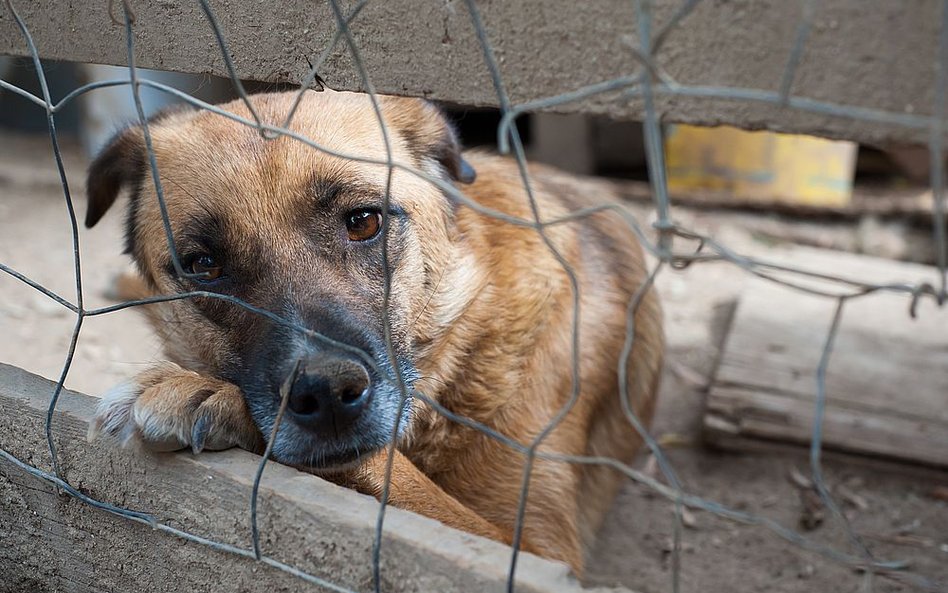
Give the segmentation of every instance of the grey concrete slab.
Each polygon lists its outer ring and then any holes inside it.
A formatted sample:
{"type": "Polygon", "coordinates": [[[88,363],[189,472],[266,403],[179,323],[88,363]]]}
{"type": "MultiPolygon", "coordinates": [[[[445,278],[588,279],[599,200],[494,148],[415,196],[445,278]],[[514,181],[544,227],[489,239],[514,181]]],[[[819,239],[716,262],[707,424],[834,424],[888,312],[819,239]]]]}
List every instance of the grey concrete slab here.
{"type": "MultiPolygon", "coordinates": [[[[941,4],[934,0],[828,0],[815,4],[810,31],[790,88],[794,96],[813,100],[792,102],[792,108],[768,105],[748,99],[780,89],[800,21],[803,3],[783,0],[726,1],[703,1],[667,35],[655,64],[686,88],[679,94],[659,93],[656,106],[663,120],[803,132],[880,144],[928,141],[926,114],[932,113],[941,4]],[[713,99],[722,86],[749,89],[744,100],[713,99]],[[808,112],[814,101],[844,105],[839,116],[808,112]],[[871,110],[884,111],[880,121],[865,121],[871,110]]],[[[541,2],[478,2],[511,98],[516,103],[532,101],[635,72],[641,66],[631,48],[639,43],[634,3],[623,0],[582,1],[552,0],[541,2]]],[[[498,104],[465,4],[457,0],[389,0],[369,3],[350,27],[373,83],[382,92],[425,97],[470,105],[498,104]]],[[[327,2],[255,2],[248,0],[212,0],[213,6],[240,77],[273,82],[299,82],[335,33],[335,22],[327,2]]],[[[197,2],[134,2],[136,59],[140,66],[196,73],[226,74],[220,48],[197,2]]],[[[78,3],[56,0],[16,3],[44,58],[112,64],[127,63],[123,26],[111,21],[105,0],[78,3]]],[[[556,107],[557,111],[602,113],[624,120],[643,117],[643,101],[611,93],[556,107]]],[[[344,90],[365,88],[343,44],[338,45],[320,73],[330,86],[344,90]]],[[[0,54],[26,55],[26,46],[7,9],[0,9],[0,54]]],[[[654,0],[652,31],[659,31],[681,4],[680,0],[654,0]]],[[[346,12],[356,3],[343,2],[346,12]]]]}

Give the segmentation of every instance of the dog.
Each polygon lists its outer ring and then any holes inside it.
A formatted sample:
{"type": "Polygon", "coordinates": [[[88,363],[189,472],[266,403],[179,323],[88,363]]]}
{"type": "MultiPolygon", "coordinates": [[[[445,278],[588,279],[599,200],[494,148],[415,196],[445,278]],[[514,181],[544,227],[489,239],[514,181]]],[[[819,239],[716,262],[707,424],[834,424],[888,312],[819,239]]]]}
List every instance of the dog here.
{"type": "MultiPolygon", "coordinates": [[[[545,454],[606,457],[629,463],[642,441],[624,415],[618,380],[620,363],[626,365],[628,405],[645,424],[652,417],[662,366],[664,343],[660,302],[648,285],[644,253],[619,215],[605,211],[536,229],[533,211],[548,222],[594,204],[618,200],[605,185],[532,165],[530,197],[515,161],[485,152],[462,152],[455,130],[436,105],[417,99],[349,93],[329,90],[304,92],[287,135],[266,139],[257,129],[206,110],[176,110],[153,117],[148,126],[166,205],[167,224],[156,196],[143,127],[122,130],[89,166],[86,227],[93,227],[127,188],[126,248],[141,275],[125,289],[139,297],[197,292],[195,296],[143,306],[168,358],[105,394],[89,431],[155,450],[243,448],[262,453],[285,397],[285,411],[273,442],[272,457],[379,498],[394,440],[389,502],[468,532],[512,544],[528,447],[560,413],[564,414],[543,439],[531,473],[521,549],[566,563],[580,576],[585,554],[616,494],[622,475],[605,466],[564,463],[545,454]],[[628,360],[621,361],[630,298],[644,290],[634,314],[634,341],[628,360]],[[578,384],[573,386],[574,288],[563,262],[572,269],[578,294],[578,384]],[[520,451],[474,427],[448,419],[438,406],[520,443],[520,451]],[[521,220],[520,225],[485,215],[448,191],[452,185],[481,208],[521,220]],[[389,175],[387,144],[393,161],[450,185],[442,188],[399,166],[389,175]]],[[[298,95],[291,92],[252,95],[254,110],[264,122],[283,122],[298,95]]],[[[242,101],[220,107],[245,121],[255,117],[242,101]]]]}

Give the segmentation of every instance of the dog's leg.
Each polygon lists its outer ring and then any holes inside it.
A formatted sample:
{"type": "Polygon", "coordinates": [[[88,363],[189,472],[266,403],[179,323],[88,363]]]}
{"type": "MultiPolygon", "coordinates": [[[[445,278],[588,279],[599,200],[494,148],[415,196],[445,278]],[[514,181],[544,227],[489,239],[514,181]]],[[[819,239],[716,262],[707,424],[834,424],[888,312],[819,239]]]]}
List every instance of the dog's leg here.
{"type": "Polygon", "coordinates": [[[237,446],[253,451],[262,452],[263,441],[253,422],[241,393],[237,387],[229,383],[186,370],[172,363],[164,363],[143,372],[133,379],[120,384],[106,394],[98,406],[89,430],[90,441],[102,432],[117,438],[125,445],[138,441],[147,448],[156,451],[171,451],[190,447],[196,452],[203,450],[219,450],[237,446]]]}
{"type": "MultiPolygon", "coordinates": [[[[514,533],[497,527],[460,502],[437,485],[400,452],[396,450],[393,462],[388,498],[388,502],[396,507],[414,512],[439,521],[451,527],[511,545],[514,533]]],[[[341,484],[380,499],[383,492],[388,452],[387,448],[364,461],[358,469],[346,475],[341,484]]],[[[539,552],[523,537],[520,548],[531,553],[539,552]]]]}

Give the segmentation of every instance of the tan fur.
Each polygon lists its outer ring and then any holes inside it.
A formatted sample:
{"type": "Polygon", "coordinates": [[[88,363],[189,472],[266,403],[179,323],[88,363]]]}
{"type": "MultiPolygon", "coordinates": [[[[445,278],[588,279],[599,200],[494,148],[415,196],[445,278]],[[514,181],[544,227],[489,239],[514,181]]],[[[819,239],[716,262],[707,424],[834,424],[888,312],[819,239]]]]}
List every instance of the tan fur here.
{"type": "MultiPolygon", "coordinates": [[[[393,276],[390,313],[394,340],[413,348],[421,378],[415,387],[456,414],[472,419],[527,446],[569,402],[572,383],[573,296],[568,276],[535,229],[507,224],[447,202],[436,187],[404,171],[395,171],[391,199],[407,211],[414,229],[393,276]]],[[[328,156],[287,137],[267,142],[253,130],[207,112],[167,115],[151,129],[174,232],[205,202],[225,200],[238,224],[237,235],[263,237],[276,256],[258,266],[277,266],[290,278],[316,276],[342,298],[372,282],[377,271],[351,272],[304,257],[298,224],[302,186],[315,174],[353,179],[384,188],[387,167],[328,156]]],[[[626,308],[647,274],[642,252],[619,216],[602,212],[580,222],[547,226],[545,232],[574,271],[579,288],[579,395],[569,412],[543,442],[540,452],[611,457],[628,463],[642,442],[622,413],[617,382],[619,359],[626,333],[626,308]]],[[[399,444],[392,475],[391,503],[486,537],[511,543],[525,457],[478,431],[452,422],[416,399],[413,424],[399,444]]],[[[531,476],[523,548],[566,563],[581,574],[584,553],[617,491],[621,476],[611,469],[537,460],[531,476]]],[[[226,334],[202,318],[186,301],[149,306],[148,314],[177,367],[164,367],[165,378],[146,377],[149,387],[136,405],[152,416],[171,416],[174,427],[194,417],[194,395],[228,357],[238,336],[226,334]]],[[[383,160],[386,152],[371,104],[365,95],[329,92],[306,94],[292,129],[332,150],[383,160]]],[[[445,126],[436,110],[422,101],[385,97],[381,102],[390,130],[394,160],[438,175],[446,165],[426,156],[424,147],[443,145],[445,126]]],[[[661,312],[654,291],[648,291],[635,315],[635,342],[628,365],[628,391],[632,409],[647,424],[653,412],[663,354],[661,312]]],[[[475,151],[464,155],[477,172],[477,182],[459,187],[473,202],[529,221],[533,215],[515,162],[475,151]]],[[[586,206],[616,199],[600,186],[541,166],[530,168],[533,193],[543,220],[550,220],[586,206]]],[[[168,250],[150,178],[146,176],[137,224],[137,258],[150,291],[163,294],[176,292],[169,275],[156,264],[168,250]]],[[[386,456],[384,451],[334,479],[375,496],[380,495],[386,456]]],[[[231,419],[249,418],[236,397],[228,397],[232,409],[218,408],[217,438],[259,450],[260,442],[246,437],[253,423],[235,426],[231,419]]],[[[256,107],[266,121],[282,121],[293,99],[293,94],[255,96],[256,107]]],[[[250,116],[239,101],[223,107],[245,118],[250,116]]]]}

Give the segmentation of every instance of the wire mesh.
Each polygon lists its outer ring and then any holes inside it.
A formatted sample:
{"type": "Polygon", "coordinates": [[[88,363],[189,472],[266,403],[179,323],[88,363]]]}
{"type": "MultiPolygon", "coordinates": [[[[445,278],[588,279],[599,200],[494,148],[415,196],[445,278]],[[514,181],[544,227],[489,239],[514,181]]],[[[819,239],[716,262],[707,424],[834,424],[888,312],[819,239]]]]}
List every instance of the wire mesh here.
{"type": "MultiPolygon", "coordinates": [[[[388,308],[392,281],[387,263],[389,235],[388,207],[393,173],[399,169],[438,187],[461,205],[497,222],[535,230],[568,276],[572,291],[572,382],[567,402],[528,445],[450,410],[420,391],[408,387],[398,368],[386,379],[398,386],[402,402],[415,397],[451,421],[476,429],[525,457],[507,580],[507,591],[515,591],[518,554],[534,462],[539,459],[561,463],[610,467],[674,503],[670,589],[676,593],[681,589],[683,508],[699,509],[731,521],[758,526],[796,546],[862,572],[862,591],[872,591],[877,577],[895,580],[922,590],[942,590],[943,584],[907,570],[908,562],[877,559],[840,510],[824,480],[821,461],[826,393],[826,373],[847,302],[881,291],[905,294],[912,317],[920,299],[931,299],[942,306],[948,297],[943,143],[948,54],[948,2],[942,2],[936,69],[935,101],[931,116],[890,112],[809,99],[791,94],[795,77],[817,7],[817,0],[801,0],[796,34],[777,91],[679,84],[654,61],[669,33],[689,15],[701,0],[684,0],[664,25],[655,27],[651,0],[633,0],[640,45],[629,49],[640,66],[634,73],[550,97],[516,105],[510,100],[477,2],[464,0],[503,116],[497,130],[499,151],[514,155],[533,216],[521,219],[489,208],[470,199],[452,183],[393,160],[389,136],[374,88],[350,29],[369,0],[361,0],[345,15],[337,0],[328,0],[337,27],[331,42],[315,60],[286,119],[278,124],[261,119],[240,80],[218,20],[206,0],[196,0],[218,44],[235,92],[247,107],[252,119],[242,118],[164,84],[139,78],[135,62],[135,14],[126,0],[119,7],[109,3],[109,18],[125,27],[129,77],[83,85],[56,102],[50,94],[39,50],[12,0],[4,2],[19,29],[38,76],[41,97],[0,79],[0,86],[44,110],[71,228],[75,281],[75,299],[63,297],[1,262],[0,270],[74,313],[75,323],[60,375],[49,402],[45,426],[52,472],[44,471],[0,449],[0,457],[90,506],[215,549],[262,562],[308,582],[337,592],[350,589],[262,554],[257,519],[257,500],[267,456],[262,457],[254,483],[250,511],[252,531],[248,548],[207,539],[160,522],[155,516],[94,499],[70,484],[62,474],[53,437],[52,419],[72,364],[84,319],[133,307],[181,299],[201,298],[221,300],[360,357],[380,375],[387,375],[369,354],[234,297],[207,291],[193,291],[141,299],[94,309],[84,308],[77,219],[56,130],[56,114],[81,95],[106,87],[128,86],[134,98],[173,265],[179,277],[189,276],[179,261],[150,133],[139,92],[143,85],[167,93],[191,105],[256,129],[266,140],[287,136],[325,154],[387,167],[382,239],[385,284],[383,324],[388,355],[395,360],[388,308]],[[737,510],[685,491],[666,454],[629,405],[626,364],[635,340],[634,312],[660,272],[709,261],[727,261],[749,273],[787,287],[836,301],[835,312],[824,341],[814,385],[816,395],[810,452],[811,477],[821,500],[849,537],[849,549],[837,549],[812,539],[769,518],[737,510]],[[661,128],[655,98],[659,94],[768,103],[796,110],[930,131],[931,176],[937,286],[927,282],[872,283],[791,267],[738,254],[713,238],[675,224],[666,184],[661,128]],[[567,224],[606,210],[618,215],[658,263],[628,303],[626,338],[617,371],[624,415],[654,456],[666,484],[615,459],[557,454],[539,450],[544,440],[568,414],[579,397],[579,287],[574,271],[546,234],[550,227],[567,224]],[[516,119],[520,115],[618,91],[621,102],[640,98],[644,103],[644,137],[659,240],[652,242],[639,221],[623,205],[607,204],[578,210],[561,217],[545,220],[536,202],[516,119]],[[387,159],[379,161],[330,149],[289,130],[305,88],[324,84],[318,73],[339,43],[344,45],[372,102],[383,136],[387,159]],[[804,283],[808,278],[831,282],[837,289],[817,289],[804,283]],[[675,249],[675,238],[698,246],[692,252],[675,249]]],[[[372,558],[374,591],[382,590],[383,529],[394,455],[390,455],[377,519],[372,558]]],[[[284,384],[280,411],[267,444],[270,453],[288,397],[284,384]]]]}

